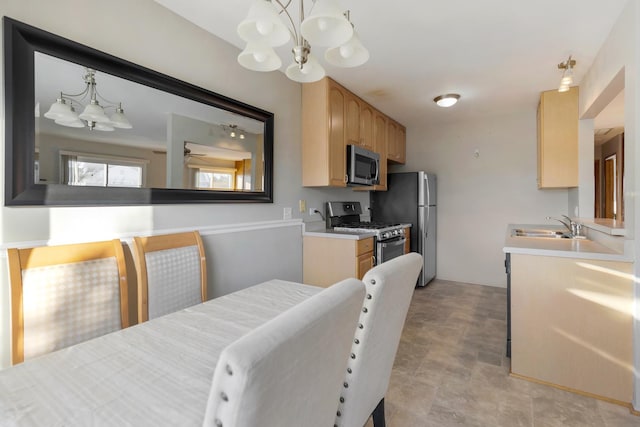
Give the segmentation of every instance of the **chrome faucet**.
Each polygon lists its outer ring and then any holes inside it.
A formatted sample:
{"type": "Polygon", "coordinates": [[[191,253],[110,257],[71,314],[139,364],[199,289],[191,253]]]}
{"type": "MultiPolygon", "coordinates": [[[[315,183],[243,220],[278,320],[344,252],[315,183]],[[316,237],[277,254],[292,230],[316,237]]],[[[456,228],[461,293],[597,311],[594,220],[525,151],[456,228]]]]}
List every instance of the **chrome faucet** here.
{"type": "Polygon", "coordinates": [[[582,231],[583,225],[573,220],[567,215],[560,215],[566,219],[566,221],[561,219],[548,216],[545,218],[548,220],[554,220],[558,221],[564,225],[568,229],[569,233],[569,237],[574,238],[583,238],[582,231]]]}

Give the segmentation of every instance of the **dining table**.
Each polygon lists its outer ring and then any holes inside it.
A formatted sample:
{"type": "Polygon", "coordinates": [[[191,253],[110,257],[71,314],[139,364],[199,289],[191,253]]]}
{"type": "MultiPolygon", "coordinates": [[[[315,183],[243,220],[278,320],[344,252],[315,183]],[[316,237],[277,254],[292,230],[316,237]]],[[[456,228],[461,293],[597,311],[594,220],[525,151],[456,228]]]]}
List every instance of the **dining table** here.
{"type": "Polygon", "coordinates": [[[215,367],[220,354],[225,347],[242,336],[292,307],[320,292],[323,288],[287,281],[274,279],[170,314],[32,359],[0,371],[0,426],[202,426],[215,367]]]}

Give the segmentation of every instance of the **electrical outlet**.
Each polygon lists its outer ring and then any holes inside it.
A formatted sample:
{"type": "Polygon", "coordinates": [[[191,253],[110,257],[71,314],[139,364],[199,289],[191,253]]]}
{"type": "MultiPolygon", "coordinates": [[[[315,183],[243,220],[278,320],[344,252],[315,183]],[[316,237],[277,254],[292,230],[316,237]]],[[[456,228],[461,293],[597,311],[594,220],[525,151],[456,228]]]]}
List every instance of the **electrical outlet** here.
{"type": "Polygon", "coordinates": [[[283,210],[283,219],[285,220],[292,219],[292,208],[290,207],[285,207],[283,210]]]}
{"type": "Polygon", "coordinates": [[[299,199],[299,211],[300,213],[304,213],[306,210],[306,201],[301,199],[300,201],[299,199]]]}
{"type": "Polygon", "coordinates": [[[316,209],[314,208],[309,208],[309,215],[314,215],[316,212],[315,213],[316,209]]]}

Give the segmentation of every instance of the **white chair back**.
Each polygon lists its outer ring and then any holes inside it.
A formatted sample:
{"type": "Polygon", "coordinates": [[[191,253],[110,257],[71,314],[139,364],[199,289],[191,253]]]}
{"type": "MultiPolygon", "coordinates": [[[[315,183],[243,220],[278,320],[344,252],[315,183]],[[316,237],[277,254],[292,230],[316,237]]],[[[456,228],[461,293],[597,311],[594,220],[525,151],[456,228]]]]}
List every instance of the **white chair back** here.
{"type": "Polygon", "coordinates": [[[278,427],[287,426],[326,427],[331,425],[334,419],[355,327],[366,289],[360,280],[347,279],[328,288],[290,309],[226,347],[217,362],[203,425],[219,427],[278,427]]]}
{"type": "Polygon", "coordinates": [[[341,427],[362,427],[385,396],[405,320],[417,279],[422,267],[422,256],[416,253],[409,253],[381,264],[368,271],[363,278],[367,291],[353,343],[336,418],[335,425],[341,427]]]}

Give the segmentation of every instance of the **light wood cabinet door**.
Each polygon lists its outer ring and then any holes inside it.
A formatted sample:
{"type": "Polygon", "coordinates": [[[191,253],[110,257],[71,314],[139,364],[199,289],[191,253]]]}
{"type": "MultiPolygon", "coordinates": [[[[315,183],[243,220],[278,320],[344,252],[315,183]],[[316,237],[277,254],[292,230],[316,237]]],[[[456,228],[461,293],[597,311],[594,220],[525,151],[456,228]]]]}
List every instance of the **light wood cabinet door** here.
{"type": "Polygon", "coordinates": [[[371,151],[376,151],[375,147],[374,130],[374,109],[367,103],[360,101],[360,145],[365,148],[371,151]]]}
{"type": "Polygon", "coordinates": [[[303,187],[346,187],[346,160],[345,127],[346,95],[344,89],[330,79],[323,79],[319,81],[303,85],[302,94],[302,169],[303,187]]]}
{"type": "Polygon", "coordinates": [[[537,180],[538,188],[560,188],[577,187],[578,181],[578,87],[573,87],[569,91],[560,93],[556,90],[546,91],[541,94],[537,117],[537,126],[538,176],[537,180]]]}
{"type": "Polygon", "coordinates": [[[401,164],[405,164],[406,160],[406,128],[402,125],[398,124],[395,143],[396,145],[396,154],[395,161],[401,164]]]}
{"type": "Polygon", "coordinates": [[[331,86],[329,90],[329,182],[331,186],[336,186],[340,187],[346,185],[346,147],[344,141],[344,121],[345,95],[339,87],[331,86]]]}
{"type": "Polygon", "coordinates": [[[380,167],[379,184],[373,187],[375,190],[382,191],[387,191],[387,120],[386,116],[376,110],[374,113],[374,151],[380,154],[380,167]]]}
{"type": "Polygon", "coordinates": [[[389,119],[387,125],[387,151],[388,149],[387,158],[389,162],[400,164],[404,164],[406,160],[406,156],[405,152],[406,148],[406,128],[400,124],[393,120],[389,119]]]}
{"type": "Polygon", "coordinates": [[[358,256],[357,267],[357,278],[361,280],[364,276],[373,266],[373,252],[369,252],[358,256]]]}
{"type": "Polygon", "coordinates": [[[359,240],[346,239],[331,237],[303,236],[303,282],[312,285],[327,287],[347,278],[356,277],[361,279],[367,271],[373,267],[373,252],[374,244],[373,237],[359,240]]]}
{"type": "Polygon", "coordinates": [[[357,97],[350,92],[345,93],[346,103],[346,116],[345,137],[347,145],[361,145],[361,136],[360,132],[361,128],[360,107],[360,103],[357,97]]]}

